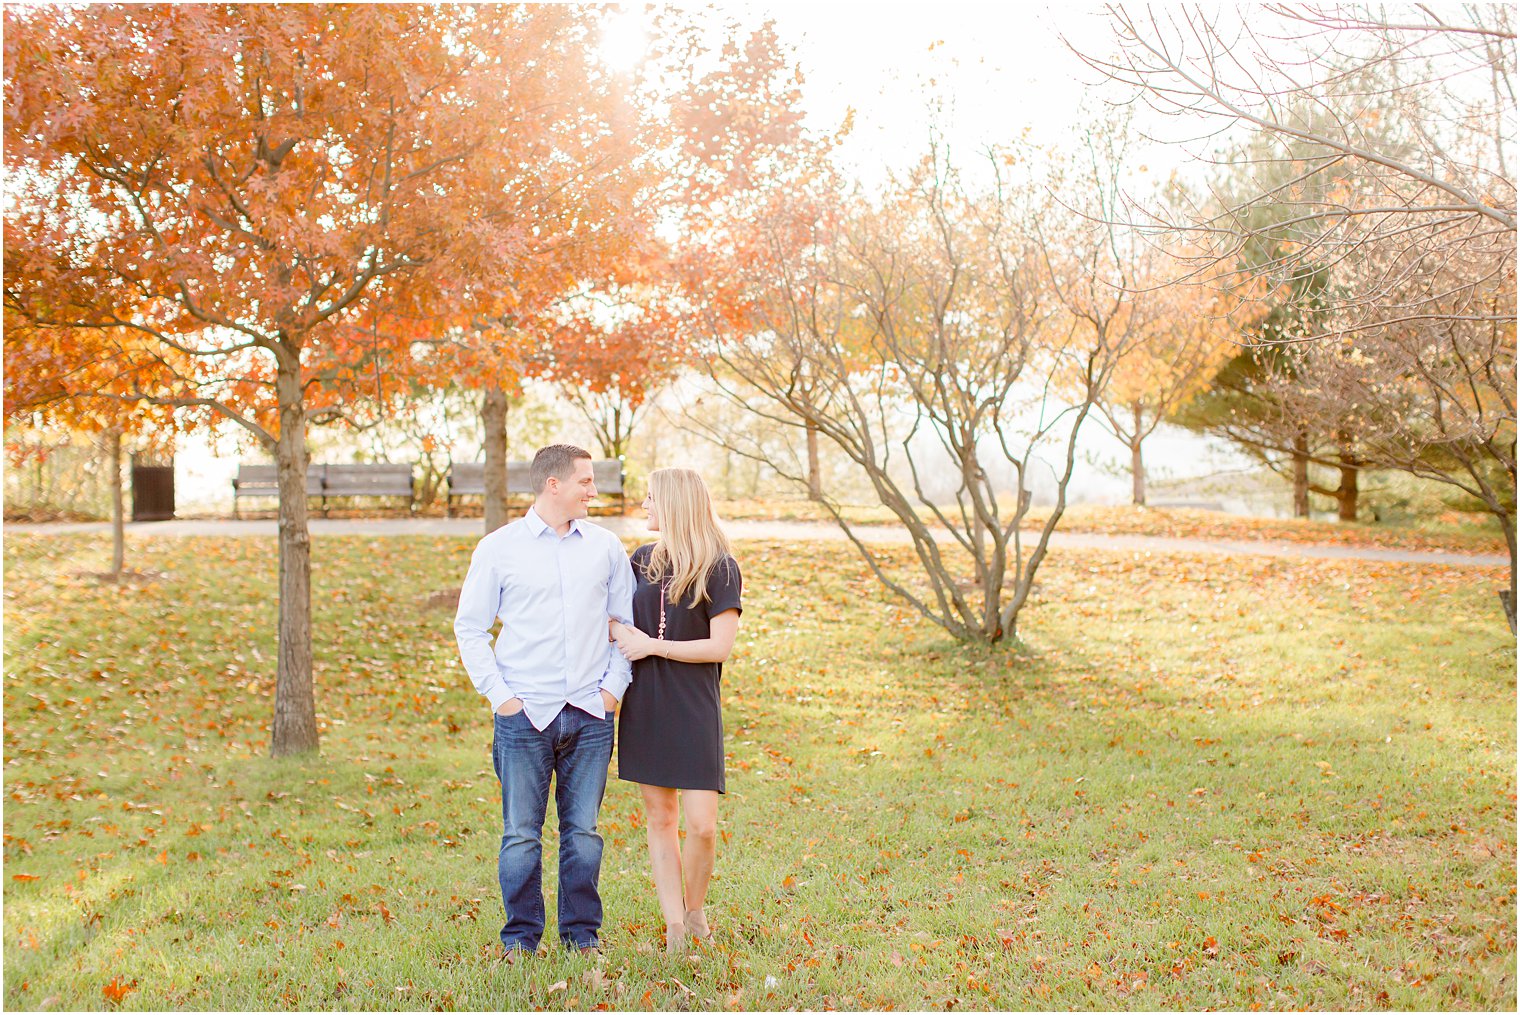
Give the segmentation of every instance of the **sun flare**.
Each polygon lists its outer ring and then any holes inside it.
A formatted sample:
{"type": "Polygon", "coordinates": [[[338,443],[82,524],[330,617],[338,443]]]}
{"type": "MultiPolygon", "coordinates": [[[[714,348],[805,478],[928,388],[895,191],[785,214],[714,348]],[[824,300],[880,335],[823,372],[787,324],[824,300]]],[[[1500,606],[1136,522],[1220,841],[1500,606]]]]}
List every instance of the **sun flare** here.
{"type": "Polygon", "coordinates": [[[609,17],[604,24],[599,51],[602,61],[613,70],[625,71],[634,68],[647,55],[649,39],[642,10],[634,7],[623,7],[609,17]]]}

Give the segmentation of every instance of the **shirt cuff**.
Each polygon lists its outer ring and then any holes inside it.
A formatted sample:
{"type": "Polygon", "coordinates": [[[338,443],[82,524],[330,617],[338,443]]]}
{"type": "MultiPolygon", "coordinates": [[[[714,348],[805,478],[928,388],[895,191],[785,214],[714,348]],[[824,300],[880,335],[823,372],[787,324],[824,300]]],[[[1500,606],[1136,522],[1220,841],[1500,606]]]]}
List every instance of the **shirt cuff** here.
{"type": "Polygon", "coordinates": [[[493,712],[499,710],[501,705],[515,697],[512,691],[503,684],[497,684],[486,695],[491,705],[493,712]]]}
{"type": "Polygon", "coordinates": [[[601,682],[599,689],[610,692],[620,703],[631,681],[631,675],[625,672],[614,672],[606,675],[601,682]]]}

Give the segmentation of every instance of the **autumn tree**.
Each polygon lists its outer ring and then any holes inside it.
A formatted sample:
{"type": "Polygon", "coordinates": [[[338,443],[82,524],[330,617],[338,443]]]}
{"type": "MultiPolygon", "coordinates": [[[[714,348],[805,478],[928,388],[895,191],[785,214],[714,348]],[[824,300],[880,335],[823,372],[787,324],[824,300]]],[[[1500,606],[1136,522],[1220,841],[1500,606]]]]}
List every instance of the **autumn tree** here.
{"type": "MultiPolygon", "coordinates": [[[[1133,504],[1145,504],[1144,442],[1157,428],[1204,387],[1235,348],[1241,326],[1255,318],[1249,288],[1232,273],[1193,266],[1187,250],[1162,244],[1171,237],[1119,226],[1126,197],[1117,182],[1126,169],[1134,125],[1128,112],[1111,111],[1095,120],[1070,158],[1072,168],[1056,165],[1050,185],[1055,192],[1081,198],[1069,201],[1051,229],[1042,228],[1041,249],[1054,280],[1053,296],[1080,328],[1098,334],[1115,353],[1111,375],[1095,394],[1094,407],[1110,431],[1129,449],[1133,504]]],[[[1086,396],[1089,379],[1080,369],[1065,379],[1064,388],[1077,400],[1086,396]]]]}
{"type": "MultiPolygon", "coordinates": [[[[7,423],[55,425],[92,437],[99,444],[105,460],[111,503],[112,539],[111,569],[105,576],[114,581],[123,578],[125,561],[125,515],[122,471],[125,440],[143,447],[171,446],[175,433],[193,422],[193,417],[177,418],[171,393],[181,372],[165,369],[168,363],[127,329],[103,329],[83,335],[67,330],[34,327],[24,320],[8,320],[4,336],[4,412],[7,423]],[[157,391],[163,400],[155,405],[141,401],[141,391],[157,391]]],[[[189,366],[181,359],[172,365],[183,370],[189,366]]]]}
{"type": "MultiPolygon", "coordinates": [[[[1309,417],[1295,411],[1285,394],[1300,382],[1302,344],[1292,338],[1309,332],[1324,312],[1322,301],[1298,297],[1275,302],[1270,298],[1247,305],[1256,320],[1241,329],[1241,343],[1195,396],[1176,409],[1171,420],[1186,428],[1223,439],[1291,482],[1293,517],[1309,518],[1312,493],[1335,501],[1340,521],[1357,520],[1361,470],[1369,464],[1362,456],[1360,426],[1366,416],[1349,403],[1338,414],[1324,413],[1309,417]],[[1326,475],[1334,476],[1334,485],[1322,478],[1326,475]]],[[[1324,286],[1322,274],[1296,280],[1300,286],[1324,286]]]]}
{"type": "Polygon", "coordinates": [[[1400,11],[1364,5],[1271,5],[1234,12],[1193,6],[1163,9],[1107,8],[1116,48],[1078,55],[1117,86],[1115,95],[1176,119],[1193,138],[1242,129],[1259,134],[1267,147],[1258,164],[1272,169],[1254,189],[1176,217],[1156,212],[1162,225],[1189,237],[1209,258],[1232,268],[1253,234],[1241,225],[1252,209],[1268,205],[1291,210],[1277,221],[1293,231],[1274,259],[1258,265],[1270,288],[1328,265],[1335,266],[1339,290],[1331,335],[1427,320],[1493,321],[1485,295],[1515,254],[1515,184],[1512,176],[1515,44],[1511,7],[1473,4],[1444,13],[1423,7],[1400,11]],[[1468,273],[1459,277],[1442,267],[1455,264],[1468,273]]]}
{"type": "Polygon", "coordinates": [[[1129,449],[1133,505],[1146,504],[1146,469],[1143,453],[1144,441],[1165,421],[1207,384],[1224,358],[1234,349],[1233,327],[1226,314],[1213,304],[1213,294],[1199,286],[1173,285],[1151,295],[1161,305],[1159,318],[1126,350],[1096,406],[1112,432],[1129,449]]]}
{"type": "MultiPolygon", "coordinates": [[[[1354,518],[1354,496],[1348,505],[1345,472],[1336,458],[1337,448],[1316,431],[1311,433],[1300,420],[1292,420],[1275,394],[1281,384],[1290,382],[1292,350],[1248,339],[1213,375],[1206,386],[1176,410],[1170,421],[1191,431],[1222,439],[1291,484],[1292,514],[1294,518],[1310,518],[1312,493],[1336,499],[1344,516],[1349,507],[1354,518]],[[1341,482],[1333,487],[1317,480],[1312,465],[1341,472],[1341,482]]],[[[1350,464],[1349,470],[1354,477],[1356,466],[1350,464]]]]}
{"type": "MultiPolygon", "coordinates": [[[[1343,200],[1349,187],[1345,175],[1302,174],[1302,167],[1320,154],[1314,145],[1300,138],[1281,138],[1260,130],[1248,136],[1221,161],[1220,170],[1210,180],[1210,208],[1238,208],[1232,219],[1233,234],[1241,240],[1231,276],[1244,296],[1253,285],[1258,291],[1256,323],[1244,331],[1242,351],[1221,370],[1206,395],[1180,417],[1230,441],[1292,481],[1294,517],[1309,518],[1311,493],[1334,499],[1341,521],[1356,521],[1363,464],[1357,451],[1356,420],[1347,412],[1338,419],[1310,421],[1287,412],[1274,393],[1292,381],[1295,345],[1312,341],[1330,321],[1326,314],[1343,293],[1340,281],[1357,255],[1345,260],[1301,257],[1301,207],[1343,200]],[[1295,268],[1268,290],[1266,284],[1288,262],[1295,268]],[[1259,198],[1262,190],[1279,195],[1278,201],[1259,198]],[[1319,479],[1327,473],[1337,478],[1334,487],[1319,479]]],[[[1335,113],[1307,97],[1297,96],[1287,101],[1293,120],[1319,130],[1334,130],[1335,113]]],[[[1368,120],[1394,122],[1396,109],[1370,104],[1361,113],[1368,120]]],[[[1220,270],[1205,251],[1192,253],[1209,270],[1220,270]]],[[[1391,139],[1385,148],[1404,154],[1404,149],[1391,139]]],[[[1364,90],[1376,95],[1375,80],[1364,90]]]]}
{"type": "MultiPolygon", "coordinates": [[[[1514,94],[1515,38],[1509,6],[1473,4],[1446,12],[1424,7],[1397,12],[1365,5],[1272,5],[1242,10],[1108,8],[1115,49],[1084,54],[1088,63],[1118,86],[1116,95],[1178,120],[1195,138],[1245,129],[1259,142],[1239,185],[1179,216],[1151,209],[1155,224],[1197,243],[1201,260],[1235,269],[1242,262],[1274,293],[1288,292],[1316,328],[1296,331],[1290,341],[1302,344],[1435,326],[1514,326],[1513,300],[1493,300],[1494,287],[1504,285],[1515,259],[1514,94]],[[1258,220],[1267,211],[1275,241],[1262,258],[1258,220]],[[1302,283],[1324,273],[1332,284],[1322,291],[1302,283]]],[[[1339,498],[1345,516],[1355,494],[1355,471],[1364,464],[1356,433],[1338,425],[1319,439],[1335,443],[1342,476],[1339,498]]],[[[1301,442],[1293,457],[1301,467],[1306,459],[1301,442]]],[[[1296,352],[1276,358],[1302,360],[1296,352]]]]}
{"type": "MultiPolygon", "coordinates": [[[[1514,313],[1515,279],[1513,264],[1493,282],[1487,298],[1492,321],[1476,321],[1457,311],[1444,320],[1430,315],[1377,330],[1361,329],[1337,341],[1289,346],[1292,369],[1281,374],[1269,393],[1287,419],[1306,429],[1356,434],[1356,453],[1361,464],[1404,472],[1442,485],[1489,515],[1504,534],[1510,552],[1510,583],[1504,607],[1513,632],[1516,552],[1516,341],[1514,324],[1503,321],[1514,313]]],[[[1460,277],[1468,267],[1454,263],[1444,269],[1460,277]]],[[[1457,294],[1465,287],[1455,282],[1448,291],[1457,294]]]]}
{"type": "MultiPolygon", "coordinates": [[[[1277,394],[1294,380],[1293,348],[1304,336],[1317,332],[1329,304],[1330,270],[1323,265],[1297,276],[1238,311],[1240,344],[1193,397],[1175,409],[1171,420],[1186,428],[1225,440],[1291,482],[1293,517],[1309,518],[1312,493],[1334,499],[1344,522],[1356,520],[1359,470],[1352,419],[1309,421],[1290,412],[1277,394]],[[1319,478],[1328,472],[1339,477],[1334,487],[1319,478]]],[[[1237,294],[1247,294],[1250,284],[1237,281],[1241,276],[1262,282],[1252,267],[1276,258],[1284,240],[1276,231],[1272,207],[1257,207],[1248,214],[1253,238],[1242,253],[1239,270],[1225,279],[1237,294]]]]}
{"type": "Polygon", "coordinates": [[[805,202],[794,187],[749,225],[773,253],[725,271],[748,286],[744,312],[714,323],[713,381],[761,417],[800,429],[809,424],[851,460],[910,536],[926,591],[904,579],[853,528],[830,496],[823,502],[881,582],[958,639],[991,644],[1017,636],[1017,623],[1064,507],[1079,434],[1122,349],[1124,291],[1112,276],[1111,237],[1099,222],[1063,217],[1040,179],[1025,178],[1034,161],[997,150],[980,169],[989,182],[979,187],[951,166],[942,147],[934,146],[922,163],[875,200],[819,183],[805,202]],[[1052,478],[1056,503],[1033,539],[1022,530],[1038,475],[1052,478]],[[1084,381],[1076,399],[1061,398],[1062,381],[1075,375],[1084,381]],[[773,271],[776,250],[795,252],[782,271],[773,271]],[[944,475],[949,495],[936,491],[935,472],[944,475]]]}
{"type": "Polygon", "coordinates": [[[457,385],[478,392],[484,461],[485,531],[494,531],[508,519],[507,422],[511,402],[522,397],[524,380],[560,378],[567,386],[583,384],[602,396],[619,391],[620,368],[631,380],[640,370],[642,333],[630,327],[618,342],[589,327],[577,311],[599,287],[636,277],[651,245],[655,203],[650,196],[653,171],[646,149],[658,143],[649,121],[640,119],[612,92],[601,95],[603,108],[583,104],[581,113],[615,125],[597,136],[596,150],[584,153],[585,162],[566,166],[564,179],[536,172],[525,176],[540,191],[528,217],[541,219],[542,244],[501,289],[486,289],[469,280],[449,305],[443,343],[428,352],[433,385],[457,385]]]}
{"type": "Polygon", "coordinates": [[[310,554],[305,487],[307,426],[344,415],[356,383],[407,363],[410,350],[384,341],[387,330],[351,327],[365,301],[410,307],[409,316],[460,276],[504,291],[515,270],[581,224],[570,211],[544,223],[524,207],[522,180],[573,178],[591,131],[577,111],[609,86],[585,61],[595,12],[558,6],[191,5],[5,10],[6,168],[13,182],[5,229],[51,257],[6,266],[6,310],[42,328],[86,332],[108,328],[133,332],[161,354],[188,357],[198,368],[173,400],[203,406],[246,428],[276,458],[280,484],[279,650],[272,746],[278,756],[317,749],[310,631],[310,554]],[[61,318],[48,312],[60,302],[80,310],[61,318]]]}
{"type": "MultiPolygon", "coordinates": [[[[748,34],[729,24],[717,67],[691,78],[672,100],[672,125],[677,139],[669,176],[678,182],[669,207],[680,237],[669,257],[688,312],[680,323],[695,334],[710,331],[714,323],[745,320],[749,312],[748,278],[780,274],[811,238],[804,227],[776,228],[778,211],[815,207],[817,197],[837,182],[824,166],[827,156],[850,129],[849,118],[833,133],[805,129],[801,108],[803,76],[769,22],[748,34]]],[[[806,461],[804,487],[812,500],[822,499],[818,428],[805,419],[802,423],[806,461]]],[[[681,342],[698,373],[711,373],[715,363],[701,342],[681,342]]],[[[672,51],[675,66],[689,65],[702,44],[692,33],[672,51]]],[[[799,367],[799,384],[809,384],[805,363],[799,367]]]]}
{"type": "Polygon", "coordinates": [[[575,405],[591,425],[603,458],[622,459],[653,394],[677,375],[689,355],[684,341],[682,313],[671,305],[670,294],[650,285],[632,285],[590,293],[567,309],[559,327],[553,329],[541,352],[544,374],[566,400],[575,405]]]}

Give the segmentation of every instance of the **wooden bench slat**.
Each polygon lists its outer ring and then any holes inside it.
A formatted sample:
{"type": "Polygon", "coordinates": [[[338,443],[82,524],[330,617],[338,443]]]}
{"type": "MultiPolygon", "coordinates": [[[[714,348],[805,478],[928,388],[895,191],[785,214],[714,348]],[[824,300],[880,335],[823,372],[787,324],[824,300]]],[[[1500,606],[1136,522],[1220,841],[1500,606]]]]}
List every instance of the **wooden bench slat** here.
{"type": "MultiPolygon", "coordinates": [[[[235,496],[278,496],[278,467],[273,465],[240,465],[237,474],[233,481],[235,496]]],[[[306,487],[308,495],[317,495],[321,494],[324,466],[312,464],[308,467],[306,487]]]]}
{"type": "MultiPolygon", "coordinates": [[[[413,465],[401,463],[322,464],[312,463],[307,470],[306,494],[322,497],[325,514],[327,497],[362,496],[383,496],[406,497],[410,508],[414,509],[413,465]]],[[[236,515],[238,499],[244,497],[278,497],[278,466],[266,464],[240,464],[234,480],[234,515],[236,515]]]]}
{"type": "MultiPolygon", "coordinates": [[[[313,463],[308,467],[306,489],[308,496],[321,496],[325,512],[327,497],[405,496],[414,508],[413,465],[404,463],[345,463],[328,465],[313,463]]],[[[278,497],[278,466],[270,464],[240,464],[233,480],[235,515],[238,499],[246,497],[278,497]]],[[[484,496],[484,463],[454,463],[448,474],[447,508],[451,515],[455,496],[484,496]]],[[[599,496],[615,496],[622,502],[624,498],[623,467],[621,460],[593,460],[593,474],[599,496]]],[[[507,495],[533,496],[530,461],[507,462],[507,495]]]]}
{"type": "MultiPolygon", "coordinates": [[[[484,496],[484,464],[479,462],[459,462],[451,465],[447,478],[447,510],[451,515],[454,497],[471,496],[484,496]]],[[[623,506],[623,463],[617,459],[593,460],[593,474],[599,496],[616,496],[623,506]]],[[[507,492],[509,496],[519,495],[531,496],[535,493],[531,485],[531,461],[508,461],[507,466],[507,492]]]]}
{"type": "Polygon", "coordinates": [[[599,493],[614,494],[622,495],[623,491],[623,462],[615,460],[598,460],[593,462],[593,473],[594,481],[599,493]]]}

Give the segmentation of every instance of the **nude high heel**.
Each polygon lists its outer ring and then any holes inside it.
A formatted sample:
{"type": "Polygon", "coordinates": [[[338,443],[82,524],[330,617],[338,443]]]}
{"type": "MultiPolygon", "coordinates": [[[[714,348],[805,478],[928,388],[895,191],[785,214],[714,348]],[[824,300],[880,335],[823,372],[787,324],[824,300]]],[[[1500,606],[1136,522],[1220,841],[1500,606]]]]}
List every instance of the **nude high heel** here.
{"type": "Polygon", "coordinates": [[[682,924],[667,925],[666,932],[666,953],[672,955],[683,955],[687,952],[686,927],[682,924]]]}

